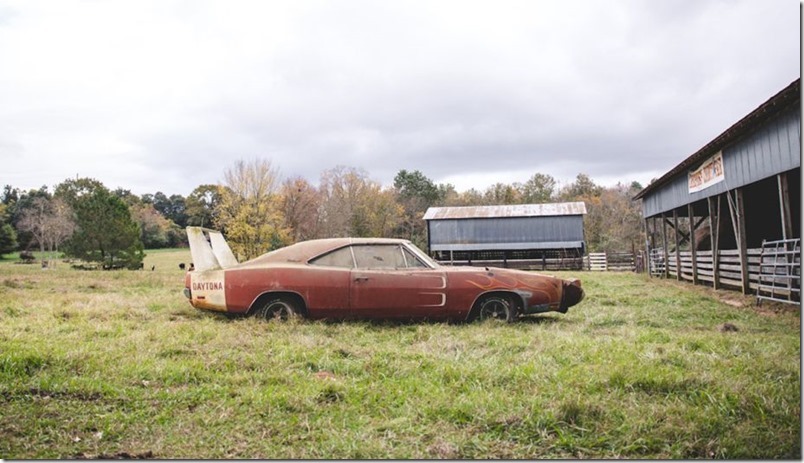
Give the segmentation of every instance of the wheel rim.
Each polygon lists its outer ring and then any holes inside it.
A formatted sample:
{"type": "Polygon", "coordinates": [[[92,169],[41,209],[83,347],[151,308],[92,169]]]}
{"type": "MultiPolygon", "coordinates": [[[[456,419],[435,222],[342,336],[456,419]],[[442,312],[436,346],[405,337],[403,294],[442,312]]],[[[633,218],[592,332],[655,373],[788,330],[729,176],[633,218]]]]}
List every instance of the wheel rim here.
{"type": "Polygon", "coordinates": [[[504,321],[508,319],[508,315],[510,308],[508,301],[500,298],[492,298],[483,302],[480,308],[479,317],[482,320],[491,319],[504,321]]]}
{"type": "Polygon", "coordinates": [[[291,305],[283,301],[273,301],[266,307],[263,313],[264,318],[268,320],[280,320],[284,321],[287,320],[296,314],[291,305]]]}

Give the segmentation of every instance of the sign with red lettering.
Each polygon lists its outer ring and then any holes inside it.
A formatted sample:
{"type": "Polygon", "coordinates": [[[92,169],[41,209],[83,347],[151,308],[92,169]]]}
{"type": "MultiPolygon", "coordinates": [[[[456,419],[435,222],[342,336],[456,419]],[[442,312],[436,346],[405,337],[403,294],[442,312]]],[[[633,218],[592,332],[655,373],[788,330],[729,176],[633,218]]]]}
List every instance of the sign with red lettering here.
{"type": "Polygon", "coordinates": [[[708,159],[698,168],[688,173],[688,185],[689,193],[697,192],[709,187],[722,181],[725,179],[723,164],[722,152],[719,152],[708,159]]]}

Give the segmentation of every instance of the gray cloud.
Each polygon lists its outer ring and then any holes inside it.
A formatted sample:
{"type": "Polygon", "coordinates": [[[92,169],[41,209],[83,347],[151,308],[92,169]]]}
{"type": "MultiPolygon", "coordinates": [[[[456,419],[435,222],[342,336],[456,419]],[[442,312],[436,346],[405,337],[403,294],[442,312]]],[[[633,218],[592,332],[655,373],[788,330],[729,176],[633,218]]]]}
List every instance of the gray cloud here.
{"type": "Polygon", "coordinates": [[[398,169],[420,170],[435,180],[453,182],[459,189],[484,188],[495,181],[524,181],[537,171],[567,180],[582,172],[601,182],[650,180],[678,163],[800,75],[800,4],[785,0],[542,1],[309,1],[301,2],[225,1],[161,2],[125,1],[104,3],[68,1],[21,2],[0,0],[0,97],[0,159],[7,168],[0,181],[24,188],[56,183],[80,173],[137,192],[189,193],[196,185],[219,182],[225,169],[238,159],[268,157],[287,176],[303,176],[315,182],[322,171],[340,164],[364,169],[375,179],[389,185],[398,169]]]}

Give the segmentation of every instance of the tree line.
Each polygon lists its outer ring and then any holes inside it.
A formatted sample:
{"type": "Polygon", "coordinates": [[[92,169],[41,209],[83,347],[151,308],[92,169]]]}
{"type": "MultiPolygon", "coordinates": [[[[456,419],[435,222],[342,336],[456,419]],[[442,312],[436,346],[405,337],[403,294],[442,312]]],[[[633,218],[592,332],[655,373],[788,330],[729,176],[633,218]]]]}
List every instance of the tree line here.
{"type": "Polygon", "coordinates": [[[16,251],[37,249],[42,252],[60,253],[111,268],[140,266],[146,249],[186,246],[185,226],[202,226],[222,230],[239,259],[249,259],[276,248],[304,240],[329,237],[395,237],[408,239],[426,249],[426,226],[422,215],[431,206],[469,206],[584,201],[587,207],[584,223],[589,251],[631,250],[640,247],[641,217],[639,206],[630,199],[643,187],[636,182],[608,187],[597,185],[585,174],[578,174],[574,181],[562,187],[549,174],[535,173],[524,183],[497,183],[480,192],[474,188],[459,193],[452,184],[435,183],[419,170],[399,170],[390,187],[384,187],[361,168],[339,166],[322,172],[317,185],[301,177],[282,178],[278,168],[267,159],[239,160],[225,171],[222,184],[201,184],[187,196],[159,192],[139,196],[121,188],[110,190],[99,181],[91,178],[68,179],[55,187],[52,194],[46,186],[25,192],[6,184],[0,198],[0,256],[16,251]]]}

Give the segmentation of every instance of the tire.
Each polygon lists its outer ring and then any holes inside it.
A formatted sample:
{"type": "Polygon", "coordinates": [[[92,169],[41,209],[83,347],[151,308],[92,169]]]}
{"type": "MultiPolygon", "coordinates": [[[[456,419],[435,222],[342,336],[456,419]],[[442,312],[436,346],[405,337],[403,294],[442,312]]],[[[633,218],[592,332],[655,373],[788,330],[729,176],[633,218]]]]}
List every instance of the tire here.
{"type": "Polygon", "coordinates": [[[281,321],[287,321],[299,318],[301,313],[298,303],[294,300],[288,297],[279,297],[281,298],[272,299],[265,303],[255,311],[255,317],[268,321],[272,320],[281,321]]]}
{"type": "Polygon", "coordinates": [[[512,297],[501,295],[490,295],[479,300],[476,306],[475,319],[479,321],[494,320],[502,322],[511,323],[515,321],[517,316],[517,309],[512,297]]]}

